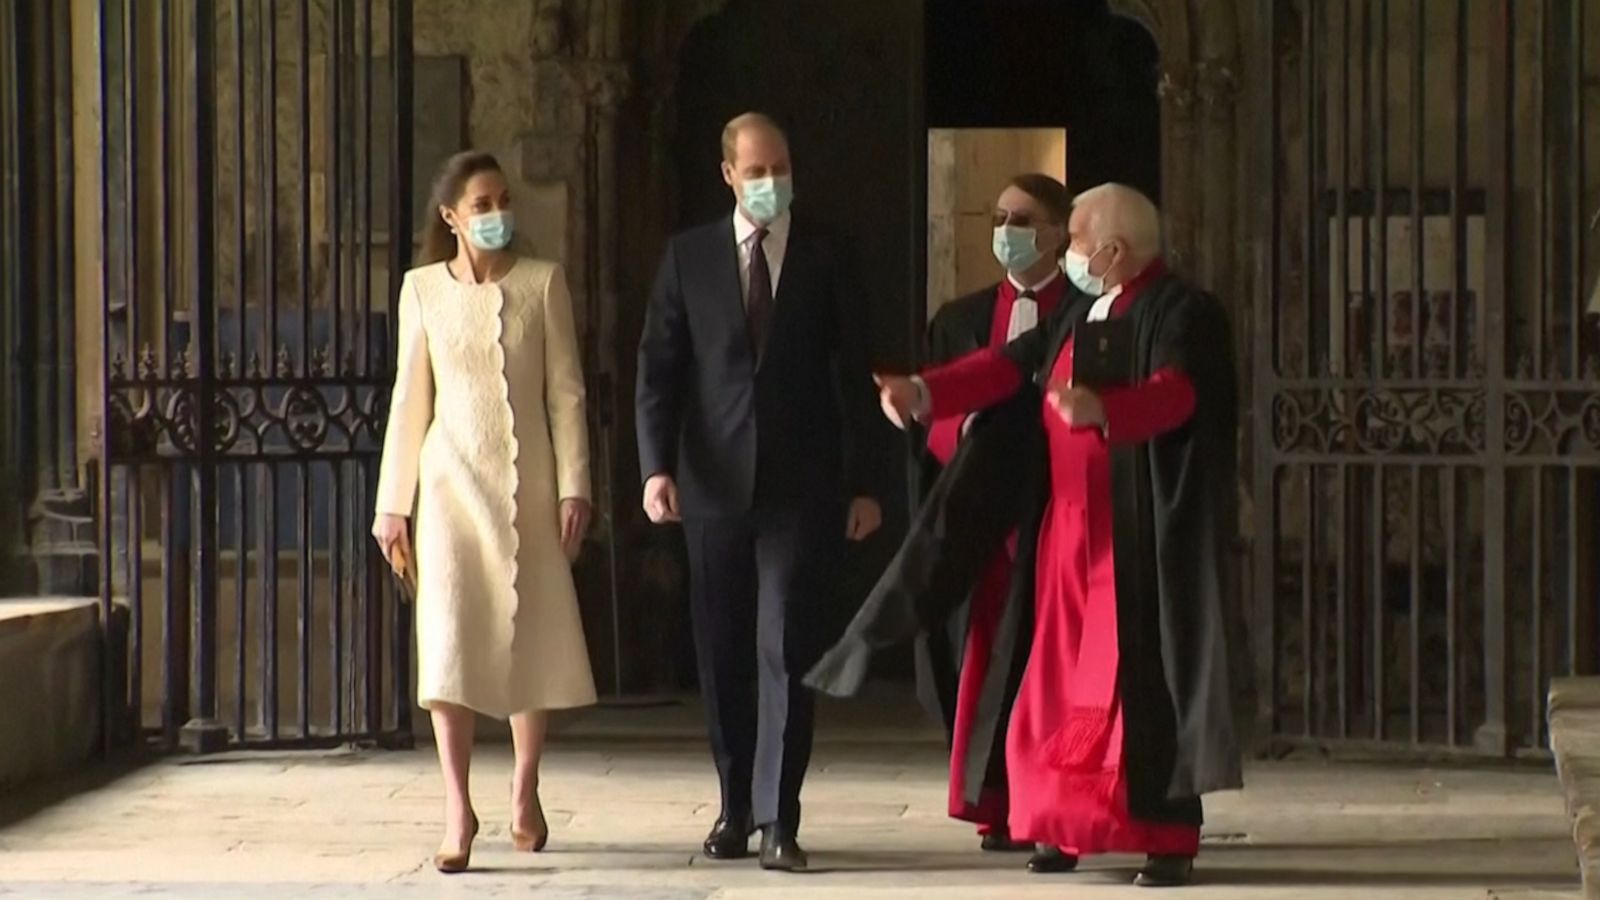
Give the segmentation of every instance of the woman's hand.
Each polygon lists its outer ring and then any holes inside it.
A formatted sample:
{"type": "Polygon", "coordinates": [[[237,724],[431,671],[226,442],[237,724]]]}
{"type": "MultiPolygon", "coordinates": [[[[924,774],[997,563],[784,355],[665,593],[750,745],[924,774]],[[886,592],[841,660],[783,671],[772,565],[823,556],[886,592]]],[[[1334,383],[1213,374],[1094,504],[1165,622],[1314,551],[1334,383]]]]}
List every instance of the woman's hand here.
{"type": "Polygon", "coordinates": [[[379,514],[376,518],[371,532],[377,542],[384,557],[395,573],[403,577],[412,551],[410,544],[408,517],[390,514],[379,514]]]}
{"type": "Polygon", "coordinates": [[[589,526],[592,510],[588,501],[580,498],[566,498],[560,502],[560,537],[562,549],[570,562],[577,559],[589,526]]]}

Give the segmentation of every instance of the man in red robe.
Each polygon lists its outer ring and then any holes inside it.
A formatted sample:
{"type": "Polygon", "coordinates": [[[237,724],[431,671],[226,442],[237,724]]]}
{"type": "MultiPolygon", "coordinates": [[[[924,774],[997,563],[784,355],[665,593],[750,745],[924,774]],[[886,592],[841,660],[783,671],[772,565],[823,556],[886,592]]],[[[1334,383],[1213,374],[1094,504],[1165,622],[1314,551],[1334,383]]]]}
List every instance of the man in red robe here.
{"type": "MultiPolygon", "coordinates": [[[[1002,404],[1034,381],[1043,389],[1042,420],[1048,459],[1037,468],[1047,502],[1030,527],[1036,529],[1036,555],[1021,555],[1013,578],[1031,578],[1035,620],[1026,665],[1010,719],[1006,751],[1012,836],[1059,848],[1057,871],[1072,869],[1081,855],[1136,851],[1148,855],[1135,883],[1158,887],[1190,882],[1202,818],[1201,794],[1242,786],[1230,677],[1225,568],[1234,528],[1236,394],[1228,319],[1218,302],[1168,273],[1161,259],[1159,216],[1151,201],[1129,187],[1106,185],[1078,196],[1070,217],[1066,273],[1083,293],[1051,326],[912,377],[879,376],[882,405],[896,424],[947,419],[1002,404]],[[1119,318],[1128,324],[1127,380],[1093,389],[1074,380],[1075,337],[1119,318]]],[[[924,591],[944,555],[968,554],[961,528],[947,524],[949,510],[923,509],[904,550],[885,578],[890,589],[924,591]]],[[[1012,462],[1007,473],[969,465],[964,477],[995,488],[1029,477],[1029,466],[1012,462]]],[[[971,496],[974,490],[952,483],[949,497],[971,496]]],[[[1096,347],[1079,352],[1087,369],[1096,347]]]]}
{"type": "MultiPolygon", "coordinates": [[[[949,815],[977,824],[984,851],[1027,850],[1031,845],[1010,840],[1008,822],[1009,808],[1005,766],[1005,715],[986,721],[977,701],[986,677],[1008,593],[1014,546],[995,553],[964,609],[926,631],[917,647],[918,681],[924,702],[944,721],[951,743],[949,815]]],[[[941,306],[928,327],[929,362],[940,365],[985,347],[998,348],[1038,327],[1052,316],[1069,290],[1060,266],[1066,244],[1071,195],[1061,182],[1045,174],[1031,173],[1014,177],[997,199],[993,216],[992,251],[1006,274],[1000,282],[941,306]]],[[[952,459],[962,439],[983,422],[971,414],[936,419],[928,425],[923,473],[929,485],[952,459]]]]}

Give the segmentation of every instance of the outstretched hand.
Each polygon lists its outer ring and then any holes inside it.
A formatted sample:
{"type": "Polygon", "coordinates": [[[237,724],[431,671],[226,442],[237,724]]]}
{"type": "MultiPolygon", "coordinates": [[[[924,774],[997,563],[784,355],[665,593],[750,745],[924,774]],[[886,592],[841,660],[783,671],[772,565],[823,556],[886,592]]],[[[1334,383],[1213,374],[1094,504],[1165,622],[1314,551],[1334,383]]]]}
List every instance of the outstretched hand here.
{"type": "Polygon", "coordinates": [[[876,374],[872,377],[879,390],[880,404],[886,417],[899,429],[906,430],[915,419],[920,398],[920,393],[915,383],[909,377],[893,375],[876,374]]]}

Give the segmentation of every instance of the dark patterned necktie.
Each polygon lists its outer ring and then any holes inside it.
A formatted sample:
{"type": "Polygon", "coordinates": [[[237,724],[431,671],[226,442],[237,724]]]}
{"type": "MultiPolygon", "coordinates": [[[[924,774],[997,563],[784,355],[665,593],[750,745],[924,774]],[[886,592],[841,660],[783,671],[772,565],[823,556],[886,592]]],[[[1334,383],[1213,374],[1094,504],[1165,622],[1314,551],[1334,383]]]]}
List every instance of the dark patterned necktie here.
{"type": "Polygon", "coordinates": [[[769,232],[764,228],[758,228],[754,233],[751,243],[748,285],[745,301],[748,331],[754,355],[759,359],[762,354],[771,321],[774,302],[770,267],[763,247],[769,232]]]}

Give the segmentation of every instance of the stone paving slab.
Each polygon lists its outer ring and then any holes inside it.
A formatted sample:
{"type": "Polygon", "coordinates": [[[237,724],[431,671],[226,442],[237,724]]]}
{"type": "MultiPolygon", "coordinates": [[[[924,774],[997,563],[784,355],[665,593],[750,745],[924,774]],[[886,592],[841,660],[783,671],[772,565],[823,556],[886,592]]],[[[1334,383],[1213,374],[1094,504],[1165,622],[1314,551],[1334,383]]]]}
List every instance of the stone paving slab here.
{"type": "MultiPolygon", "coordinates": [[[[430,869],[442,798],[431,747],[406,752],[356,751],[300,754],[246,754],[162,761],[46,805],[36,795],[0,799],[0,897],[395,898],[476,896],[648,900],[978,900],[1141,895],[1129,885],[1137,858],[1096,858],[1075,875],[1043,878],[1022,871],[1023,856],[978,853],[971,829],[944,818],[944,762],[937,744],[824,740],[807,786],[804,840],[817,871],[796,877],[763,872],[751,861],[713,864],[695,852],[715,812],[715,777],[701,743],[568,735],[557,739],[547,756],[543,794],[555,834],[547,854],[512,853],[508,839],[510,747],[484,744],[474,762],[474,794],[484,826],[469,874],[447,879],[430,869]]],[[[1245,791],[1208,800],[1199,885],[1180,893],[1186,899],[1293,900],[1297,898],[1566,900],[1577,896],[1577,875],[1559,788],[1552,772],[1530,769],[1441,769],[1292,762],[1252,766],[1245,791]]]]}

